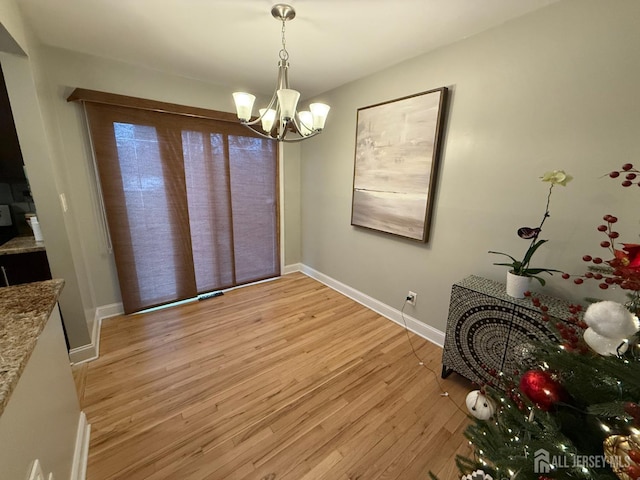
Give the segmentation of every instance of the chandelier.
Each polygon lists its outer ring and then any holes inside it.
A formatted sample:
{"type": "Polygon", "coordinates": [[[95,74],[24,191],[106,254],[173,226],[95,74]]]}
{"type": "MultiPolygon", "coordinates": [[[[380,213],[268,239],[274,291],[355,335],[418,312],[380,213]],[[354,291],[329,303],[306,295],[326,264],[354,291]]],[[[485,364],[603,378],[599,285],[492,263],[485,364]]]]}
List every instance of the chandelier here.
{"type": "Polygon", "coordinates": [[[288,74],[289,62],[289,54],[286,49],[285,34],[285,25],[287,21],[292,20],[295,16],[295,8],[285,4],[277,4],[272,7],[271,13],[274,18],[282,22],[282,47],[279,53],[278,72],[277,82],[275,91],[268,105],[264,108],[259,109],[259,116],[252,120],[253,105],[256,97],[250,93],[240,92],[233,93],[234,102],[240,122],[261,136],[267,138],[284,142],[297,142],[314,136],[320,133],[324,127],[330,106],[320,103],[310,103],[309,110],[297,111],[300,92],[289,88],[288,74]],[[296,135],[286,138],[287,134],[296,135]]]}

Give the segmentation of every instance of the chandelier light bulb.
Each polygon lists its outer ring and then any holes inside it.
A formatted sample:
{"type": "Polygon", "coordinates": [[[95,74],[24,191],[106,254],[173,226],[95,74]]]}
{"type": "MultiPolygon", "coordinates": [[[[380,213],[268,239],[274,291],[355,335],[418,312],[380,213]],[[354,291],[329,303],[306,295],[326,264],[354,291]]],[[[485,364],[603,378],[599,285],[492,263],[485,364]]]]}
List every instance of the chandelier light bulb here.
{"type": "Polygon", "coordinates": [[[313,116],[313,128],[319,130],[323,129],[331,106],[321,103],[311,103],[310,106],[310,110],[313,116]]]}
{"type": "Polygon", "coordinates": [[[243,121],[250,121],[253,107],[256,97],[251,94],[243,92],[233,92],[233,96],[236,107],[238,118],[243,121]]]}
{"type": "Polygon", "coordinates": [[[281,89],[277,91],[277,96],[281,111],[281,115],[280,118],[282,122],[287,122],[294,118],[295,116],[297,105],[300,95],[298,91],[291,89],[281,89]]]}
{"type": "Polygon", "coordinates": [[[275,121],[276,115],[276,111],[273,109],[266,109],[264,108],[259,110],[263,130],[268,134],[272,129],[275,121]]]}
{"type": "Polygon", "coordinates": [[[297,113],[299,122],[300,132],[303,136],[307,136],[313,133],[313,114],[309,111],[301,111],[297,113]]]}

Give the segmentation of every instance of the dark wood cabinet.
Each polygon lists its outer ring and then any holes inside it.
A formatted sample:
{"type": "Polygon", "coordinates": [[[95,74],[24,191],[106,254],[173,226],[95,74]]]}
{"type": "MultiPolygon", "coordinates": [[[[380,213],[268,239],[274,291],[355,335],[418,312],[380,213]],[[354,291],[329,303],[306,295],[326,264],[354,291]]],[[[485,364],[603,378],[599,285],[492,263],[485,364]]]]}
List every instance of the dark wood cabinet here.
{"type": "Polygon", "coordinates": [[[45,250],[25,253],[11,254],[0,255],[0,285],[5,286],[21,284],[39,281],[48,280],[52,278],[45,250]]]}

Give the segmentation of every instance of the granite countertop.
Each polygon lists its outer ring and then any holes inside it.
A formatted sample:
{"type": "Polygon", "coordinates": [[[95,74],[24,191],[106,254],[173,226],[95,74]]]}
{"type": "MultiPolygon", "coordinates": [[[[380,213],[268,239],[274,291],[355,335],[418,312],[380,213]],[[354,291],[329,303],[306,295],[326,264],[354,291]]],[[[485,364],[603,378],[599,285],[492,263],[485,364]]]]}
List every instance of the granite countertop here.
{"type": "Polygon", "coordinates": [[[34,236],[17,236],[0,246],[0,255],[17,254],[40,251],[44,251],[45,247],[43,242],[36,242],[34,236]]]}
{"type": "Polygon", "coordinates": [[[44,281],[0,288],[0,415],[1,415],[35,347],[37,340],[45,325],[57,301],[65,280],[55,279],[44,281]]]}

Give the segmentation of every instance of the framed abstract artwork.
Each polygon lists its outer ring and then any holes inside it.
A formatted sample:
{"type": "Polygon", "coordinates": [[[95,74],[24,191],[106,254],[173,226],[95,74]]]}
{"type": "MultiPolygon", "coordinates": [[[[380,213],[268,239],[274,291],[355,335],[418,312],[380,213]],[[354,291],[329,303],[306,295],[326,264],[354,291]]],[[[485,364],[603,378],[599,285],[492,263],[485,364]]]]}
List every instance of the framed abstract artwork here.
{"type": "Polygon", "coordinates": [[[423,242],[428,241],[442,139],[448,88],[436,89],[358,109],[357,120],[351,224],[423,242]]]}

